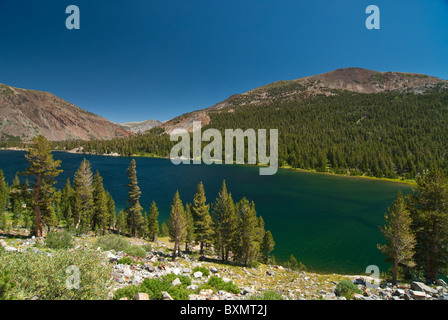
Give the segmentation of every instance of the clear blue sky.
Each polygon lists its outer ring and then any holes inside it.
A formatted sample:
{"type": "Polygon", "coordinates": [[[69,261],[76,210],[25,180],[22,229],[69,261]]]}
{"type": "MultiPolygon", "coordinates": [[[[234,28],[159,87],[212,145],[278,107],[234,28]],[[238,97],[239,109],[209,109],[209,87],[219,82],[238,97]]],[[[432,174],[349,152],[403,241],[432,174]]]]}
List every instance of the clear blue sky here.
{"type": "Polygon", "coordinates": [[[278,80],[289,80],[330,71],[342,67],[360,67],[382,71],[416,72],[448,79],[448,0],[222,0],[93,0],[71,1],[0,0],[0,83],[22,88],[49,91],[85,109],[117,122],[152,119],[167,120],[177,115],[210,106],[236,93],[241,93],[278,80]],[[369,31],[365,28],[366,7],[373,4],[379,6],[381,13],[381,29],[369,31]],[[81,13],[81,30],[66,30],[66,7],[72,4],[79,6],[81,13]]]}

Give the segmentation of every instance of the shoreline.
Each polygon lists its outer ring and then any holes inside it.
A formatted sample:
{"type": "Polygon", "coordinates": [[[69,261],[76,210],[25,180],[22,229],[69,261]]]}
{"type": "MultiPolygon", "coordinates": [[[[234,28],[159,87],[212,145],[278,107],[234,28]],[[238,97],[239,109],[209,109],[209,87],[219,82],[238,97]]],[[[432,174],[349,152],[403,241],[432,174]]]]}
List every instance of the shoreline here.
{"type": "MultiPolygon", "coordinates": [[[[293,168],[289,166],[279,166],[278,170],[279,169],[307,173],[327,175],[344,178],[363,179],[367,180],[387,182],[392,183],[403,184],[411,187],[415,187],[417,185],[416,180],[412,179],[408,180],[402,180],[398,178],[382,178],[367,176],[353,176],[333,173],[331,172],[320,172],[313,170],[297,168],[293,168]]],[[[84,154],[100,156],[117,157],[128,157],[159,159],[164,159],[169,160],[169,157],[164,157],[155,155],[147,154],[134,154],[129,156],[123,155],[117,153],[107,154],[101,154],[89,152],[85,152],[74,149],[75,150],[53,150],[53,151],[70,153],[73,154],[84,154]]],[[[0,148],[0,150],[15,151],[27,151],[23,148],[13,147],[7,148],[0,148]]],[[[256,166],[260,167],[263,165],[254,165],[242,164],[248,166],[256,166]]]]}

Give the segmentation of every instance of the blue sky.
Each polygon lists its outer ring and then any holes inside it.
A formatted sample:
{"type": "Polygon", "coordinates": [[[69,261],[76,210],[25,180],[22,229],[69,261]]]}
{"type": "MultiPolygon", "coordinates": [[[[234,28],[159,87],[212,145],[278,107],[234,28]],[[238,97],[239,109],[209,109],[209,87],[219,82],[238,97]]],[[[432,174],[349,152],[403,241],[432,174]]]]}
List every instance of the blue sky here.
{"type": "Polygon", "coordinates": [[[448,0],[318,0],[310,1],[288,0],[96,0],[70,1],[0,0],[0,83],[22,88],[49,91],[66,100],[115,122],[136,121],[150,119],[168,120],[180,114],[208,107],[229,97],[278,80],[289,80],[330,71],[341,67],[360,67],[382,71],[416,72],[448,79],[448,0]],[[369,30],[365,27],[366,7],[373,4],[381,9],[381,30],[369,30]],[[66,30],[66,6],[77,5],[81,13],[81,30],[66,30]]]}

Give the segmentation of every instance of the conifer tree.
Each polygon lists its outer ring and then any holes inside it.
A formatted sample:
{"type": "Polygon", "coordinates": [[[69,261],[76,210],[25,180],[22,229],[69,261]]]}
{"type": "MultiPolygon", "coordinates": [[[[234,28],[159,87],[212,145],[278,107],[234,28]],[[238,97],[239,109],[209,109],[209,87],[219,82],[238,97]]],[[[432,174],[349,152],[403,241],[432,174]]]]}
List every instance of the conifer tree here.
{"type": "Polygon", "coordinates": [[[213,234],[213,222],[209,210],[211,205],[206,204],[206,200],[204,187],[202,182],[200,182],[197,187],[197,192],[194,197],[193,203],[191,207],[192,214],[194,219],[194,224],[196,236],[196,240],[200,243],[200,254],[204,254],[204,247],[212,242],[213,234]]]}
{"type": "Polygon", "coordinates": [[[90,162],[84,158],[74,176],[73,185],[73,191],[74,191],[72,207],[71,209],[74,216],[75,230],[79,233],[86,231],[91,221],[93,213],[93,174],[91,170],[90,162]]]}
{"type": "Polygon", "coordinates": [[[155,241],[157,236],[159,233],[159,225],[158,218],[159,214],[157,206],[155,201],[153,201],[151,205],[150,209],[148,213],[147,227],[148,231],[148,237],[151,242],[155,241]]]}
{"type": "Polygon", "coordinates": [[[105,190],[107,202],[108,214],[109,219],[108,223],[111,228],[115,228],[116,220],[117,218],[116,213],[116,209],[115,202],[113,198],[110,193],[106,190],[105,190]]]}
{"type": "Polygon", "coordinates": [[[384,215],[387,225],[379,228],[388,243],[384,245],[378,245],[378,249],[393,261],[393,272],[392,283],[396,285],[399,263],[410,267],[414,266],[413,256],[414,254],[414,248],[416,243],[415,236],[411,229],[412,220],[401,192],[400,191],[397,195],[395,200],[390,208],[388,208],[388,214],[384,215]]]}
{"type": "Polygon", "coordinates": [[[191,204],[186,204],[185,209],[186,230],[185,243],[185,251],[189,253],[189,244],[190,244],[195,241],[196,237],[194,225],[194,221],[193,216],[191,210],[191,204]]]}
{"type": "Polygon", "coordinates": [[[0,168],[0,229],[6,229],[7,225],[7,220],[5,211],[8,200],[9,194],[9,190],[7,182],[5,180],[4,174],[2,170],[0,168]]]}
{"type": "Polygon", "coordinates": [[[103,235],[105,234],[108,225],[110,220],[109,214],[108,201],[106,193],[103,184],[103,179],[97,170],[93,181],[93,193],[92,191],[93,199],[93,205],[92,228],[93,231],[100,230],[103,235]]]}
{"type": "Polygon", "coordinates": [[[171,205],[171,209],[170,216],[168,220],[168,225],[170,240],[174,242],[173,254],[172,259],[174,261],[180,251],[180,243],[185,240],[187,233],[187,222],[185,216],[184,208],[178,191],[177,190],[171,205]]]}
{"type": "Polygon", "coordinates": [[[67,178],[66,183],[62,191],[61,196],[61,205],[60,205],[63,218],[67,221],[68,217],[68,210],[71,205],[72,199],[74,192],[71,186],[70,178],[67,178]]]}
{"type": "Polygon", "coordinates": [[[55,191],[53,186],[55,183],[54,179],[63,171],[59,169],[61,162],[60,160],[54,160],[51,153],[52,147],[50,142],[46,138],[41,135],[33,138],[33,142],[27,150],[27,154],[25,156],[29,163],[29,166],[24,173],[26,175],[35,177],[35,182],[33,186],[33,202],[35,221],[35,236],[42,237],[42,213],[48,213],[51,199],[50,195],[55,191]]]}
{"type": "Polygon", "coordinates": [[[117,216],[117,220],[116,225],[117,230],[123,235],[125,235],[128,229],[127,221],[127,215],[126,211],[122,210],[120,210],[117,216]]]}
{"type": "Polygon", "coordinates": [[[163,222],[160,229],[160,235],[161,237],[165,237],[169,236],[169,230],[168,225],[164,222],[163,222]]]}
{"type": "Polygon", "coordinates": [[[272,234],[268,229],[265,234],[262,245],[262,251],[264,255],[264,258],[266,265],[269,261],[269,254],[274,250],[275,244],[272,234]]]}
{"type": "Polygon", "coordinates": [[[235,212],[235,206],[231,194],[227,190],[226,184],[224,180],[220,191],[216,200],[213,205],[213,210],[215,229],[215,241],[217,249],[221,252],[221,257],[223,261],[228,261],[237,226],[237,218],[235,212]]]}
{"type": "Polygon", "coordinates": [[[141,193],[140,189],[138,185],[136,166],[135,158],[134,160],[133,158],[127,170],[127,176],[129,180],[128,185],[128,192],[129,196],[128,205],[128,223],[132,237],[136,237],[137,231],[141,236],[144,219],[142,213],[143,209],[139,201],[141,193]]]}
{"type": "Polygon", "coordinates": [[[256,214],[254,202],[249,202],[245,197],[239,202],[237,203],[236,208],[237,214],[239,218],[238,231],[233,238],[239,239],[237,248],[235,248],[235,252],[245,266],[255,260],[260,250],[259,235],[259,221],[256,214]]]}
{"type": "Polygon", "coordinates": [[[417,180],[417,187],[414,193],[408,197],[408,202],[413,223],[412,228],[416,235],[417,243],[415,249],[415,262],[425,271],[427,283],[435,282],[440,271],[448,267],[448,180],[440,170],[433,170],[417,180]]]}

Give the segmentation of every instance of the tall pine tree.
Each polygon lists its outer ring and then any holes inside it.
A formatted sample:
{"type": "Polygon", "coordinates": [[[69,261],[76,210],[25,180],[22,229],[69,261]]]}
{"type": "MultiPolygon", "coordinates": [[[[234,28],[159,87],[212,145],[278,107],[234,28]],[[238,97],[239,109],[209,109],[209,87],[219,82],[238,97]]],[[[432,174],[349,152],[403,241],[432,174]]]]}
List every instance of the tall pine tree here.
{"type": "Polygon", "coordinates": [[[410,209],[413,222],[412,227],[417,239],[415,258],[417,265],[422,267],[425,272],[427,282],[431,283],[437,280],[438,275],[443,269],[448,268],[448,181],[444,174],[438,170],[428,172],[424,177],[417,180],[417,187],[414,193],[408,197],[408,202],[410,209]]]}
{"type": "Polygon", "coordinates": [[[213,222],[209,211],[210,205],[206,203],[206,199],[204,187],[202,182],[200,182],[197,187],[197,192],[194,197],[193,203],[191,207],[191,211],[193,216],[196,236],[196,241],[200,242],[200,254],[204,254],[204,248],[209,244],[211,244],[213,236],[213,222]]]}
{"type": "Polygon", "coordinates": [[[402,264],[408,267],[413,267],[414,265],[413,257],[414,253],[414,248],[416,243],[415,236],[411,229],[412,220],[401,192],[400,191],[397,195],[395,200],[390,208],[388,208],[388,214],[385,215],[385,219],[387,223],[385,227],[380,227],[380,231],[382,232],[387,242],[385,245],[378,245],[378,249],[393,261],[393,275],[392,280],[393,284],[397,284],[397,277],[399,264],[402,264]]]}
{"type": "Polygon", "coordinates": [[[168,220],[168,226],[170,239],[174,242],[173,254],[172,258],[173,262],[180,252],[180,243],[184,241],[186,237],[187,233],[187,223],[183,205],[178,191],[176,191],[175,195],[172,202],[170,216],[168,220]]]}
{"type": "Polygon", "coordinates": [[[73,185],[74,194],[71,208],[75,226],[75,230],[79,233],[85,232],[90,224],[93,213],[93,174],[91,168],[90,162],[84,158],[74,176],[73,185]]]}
{"type": "Polygon", "coordinates": [[[138,232],[141,236],[144,219],[142,213],[143,209],[139,201],[141,193],[140,189],[138,185],[136,166],[135,158],[134,160],[133,158],[127,170],[127,176],[129,180],[128,185],[128,192],[129,196],[128,203],[128,224],[130,228],[131,236],[135,237],[138,232]]]}
{"type": "Polygon", "coordinates": [[[213,214],[215,229],[215,248],[221,252],[221,257],[223,261],[228,261],[237,227],[237,218],[235,212],[235,206],[231,194],[227,190],[226,184],[224,180],[220,191],[216,200],[213,205],[213,214]]]}
{"type": "Polygon", "coordinates": [[[103,179],[97,170],[93,181],[93,205],[92,228],[93,232],[98,230],[104,235],[108,226],[110,221],[107,195],[103,185],[103,179]]]}
{"type": "Polygon", "coordinates": [[[42,237],[42,213],[48,213],[51,199],[50,196],[55,190],[53,186],[55,183],[54,179],[63,171],[59,169],[61,162],[60,160],[54,160],[51,153],[52,149],[51,143],[46,138],[41,135],[33,138],[33,142],[27,150],[27,154],[25,156],[29,163],[29,166],[23,174],[35,177],[35,182],[33,186],[33,202],[35,221],[35,236],[42,237]]]}
{"type": "Polygon", "coordinates": [[[150,241],[155,241],[157,236],[159,233],[159,225],[158,218],[159,214],[157,206],[154,200],[151,205],[150,209],[148,213],[147,226],[148,233],[148,237],[150,241]]]}

